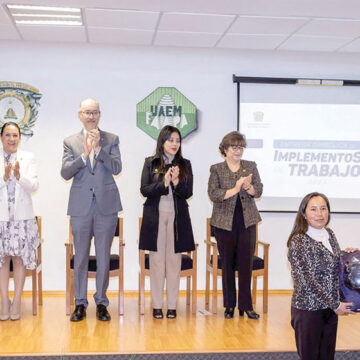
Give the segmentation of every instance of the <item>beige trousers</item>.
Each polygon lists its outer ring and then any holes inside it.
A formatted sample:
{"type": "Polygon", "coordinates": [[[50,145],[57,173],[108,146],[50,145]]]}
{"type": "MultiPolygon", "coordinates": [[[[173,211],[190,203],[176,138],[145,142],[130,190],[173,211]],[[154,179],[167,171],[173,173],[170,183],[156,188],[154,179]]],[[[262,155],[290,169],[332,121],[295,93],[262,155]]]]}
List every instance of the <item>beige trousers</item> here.
{"type": "Polygon", "coordinates": [[[152,297],[152,305],[154,309],[161,309],[163,302],[163,293],[165,278],[166,281],[167,309],[176,309],[177,300],[180,282],[181,260],[181,253],[175,253],[174,248],[174,212],[167,212],[159,211],[159,223],[157,243],[157,252],[150,251],[149,257],[150,265],[150,282],[152,297]]]}

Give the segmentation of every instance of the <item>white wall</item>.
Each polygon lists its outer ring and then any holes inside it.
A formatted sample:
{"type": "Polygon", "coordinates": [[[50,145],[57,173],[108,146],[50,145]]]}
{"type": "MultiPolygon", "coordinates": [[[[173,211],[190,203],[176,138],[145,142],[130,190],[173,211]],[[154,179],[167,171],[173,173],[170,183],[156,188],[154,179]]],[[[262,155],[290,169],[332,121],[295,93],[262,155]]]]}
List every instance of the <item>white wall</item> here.
{"type": "MultiPolygon", "coordinates": [[[[156,142],[136,127],[136,104],[159,86],[175,86],[197,106],[199,114],[197,131],[183,141],[183,155],[192,160],[194,175],[194,195],[190,202],[190,209],[196,242],[199,242],[198,287],[203,290],[205,279],[205,250],[203,242],[205,235],[205,218],[211,215],[211,204],[207,196],[207,183],[210,165],[222,160],[217,149],[223,135],[236,128],[236,86],[232,82],[232,75],[295,77],[344,78],[357,79],[360,72],[359,55],[278,52],[214,50],[104,46],[8,42],[0,42],[0,80],[24,82],[38,88],[43,95],[34,137],[22,143],[22,148],[36,153],[39,164],[40,188],[33,198],[36,213],[43,216],[43,236],[45,240],[43,253],[45,290],[65,290],[65,252],[64,243],[67,239],[68,223],[66,213],[70,182],[65,182],[60,176],[63,138],[81,130],[81,124],[76,116],[80,100],[90,96],[99,100],[102,112],[100,128],[119,134],[123,165],[123,172],[117,179],[124,207],[125,267],[125,289],[137,290],[138,259],[137,244],[138,231],[137,219],[142,213],[143,200],[139,192],[140,176],[144,157],[153,154],[156,142]]],[[[260,238],[270,243],[270,289],[291,289],[289,269],[286,258],[286,242],[295,214],[266,213],[260,226],[260,238]]],[[[333,215],[332,224],[341,245],[360,246],[355,234],[359,234],[359,215],[333,215]]],[[[110,289],[116,288],[116,283],[111,283],[110,289]]]]}

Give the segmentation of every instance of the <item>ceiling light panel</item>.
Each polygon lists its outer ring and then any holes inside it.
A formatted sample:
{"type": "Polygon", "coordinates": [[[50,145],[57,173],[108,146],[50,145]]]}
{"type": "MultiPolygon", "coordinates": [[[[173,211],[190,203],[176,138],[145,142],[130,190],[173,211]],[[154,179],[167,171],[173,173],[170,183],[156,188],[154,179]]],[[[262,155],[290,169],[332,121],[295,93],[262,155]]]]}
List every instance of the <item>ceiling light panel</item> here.
{"type": "Polygon", "coordinates": [[[79,26],[83,25],[82,19],[81,8],[55,7],[40,6],[22,5],[11,5],[7,5],[7,6],[11,15],[13,19],[16,24],[41,25],[54,25],[75,26],[79,26]]]}
{"type": "Polygon", "coordinates": [[[120,10],[102,9],[85,9],[86,24],[90,27],[105,27],[125,29],[150,30],[154,30],[159,18],[159,12],[135,11],[120,10]]]}

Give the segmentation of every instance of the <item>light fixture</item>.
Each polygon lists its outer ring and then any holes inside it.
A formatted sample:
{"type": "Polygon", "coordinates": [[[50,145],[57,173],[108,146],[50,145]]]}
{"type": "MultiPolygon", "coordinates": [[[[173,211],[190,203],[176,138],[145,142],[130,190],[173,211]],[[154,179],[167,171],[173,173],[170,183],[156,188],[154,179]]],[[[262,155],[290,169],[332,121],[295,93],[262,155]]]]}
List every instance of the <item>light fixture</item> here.
{"type": "Polygon", "coordinates": [[[54,25],[75,26],[79,26],[83,25],[81,9],[80,8],[58,7],[42,6],[24,5],[20,5],[8,4],[7,7],[13,19],[16,24],[37,25],[54,25]]]}

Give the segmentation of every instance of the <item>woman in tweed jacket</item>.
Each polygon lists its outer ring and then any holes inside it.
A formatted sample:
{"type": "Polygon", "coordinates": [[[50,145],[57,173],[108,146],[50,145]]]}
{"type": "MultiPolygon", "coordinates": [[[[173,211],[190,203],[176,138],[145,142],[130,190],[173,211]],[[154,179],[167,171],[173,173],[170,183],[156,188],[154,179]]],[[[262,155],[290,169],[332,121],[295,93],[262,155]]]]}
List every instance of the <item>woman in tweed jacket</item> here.
{"type": "Polygon", "coordinates": [[[221,154],[225,157],[225,161],[211,166],[208,187],[208,194],[213,204],[213,209],[211,221],[212,228],[218,245],[222,270],[223,295],[225,311],[225,318],[233,318],[236,302],[235,267],[238,271],[238,305],[240,317],[246,312],[248,317],[252,319],[258,319],[259,315],[253,310],[250,290],[253,257],[256,240],[256,224],[261,220],[254,199],[261,196],[263,187],[255,162],[242,160],[243,150],[246,146],[245,136],[235,131],[224,136],[219,148],[221,154]]]}
{"type": "MultiPolygon", "coordinates": [[[[305,196],[300,205],[293,229],[288,239],[288,258],[291,265],[291,272],[294,283],[294,290],[292,299],[291,324],[294,329],[298,354],[302,360],[334,360],[338,315],[345,315],[353,313],[346,307],[352,304],[340,302],[339,287],[339,270],[340,248],[333,231],[326,227],[330,220],[330,206],[327,197],[321,193],[314,192],[305,196]]],[[[344,251],[355,251],[356,249],[349,248],[344,251]]]]}

